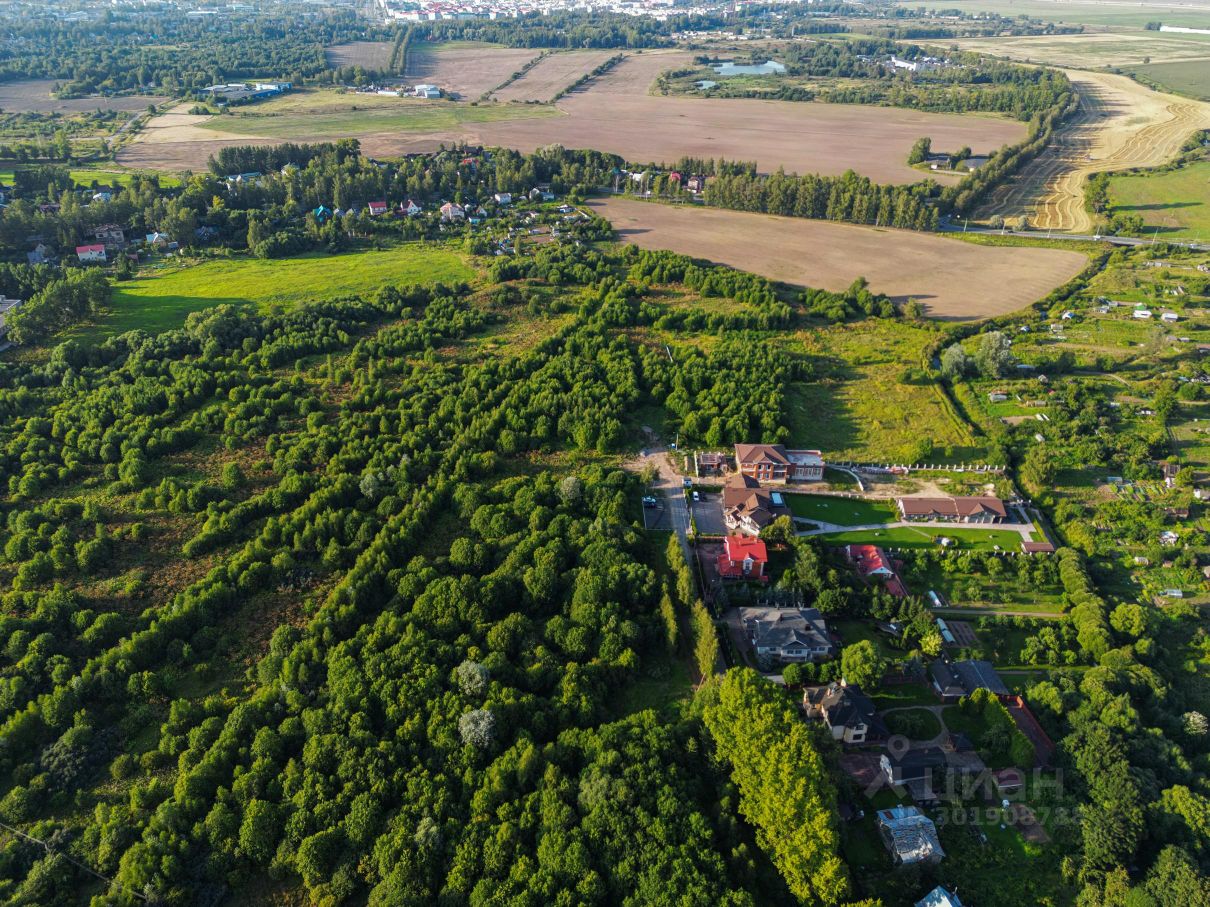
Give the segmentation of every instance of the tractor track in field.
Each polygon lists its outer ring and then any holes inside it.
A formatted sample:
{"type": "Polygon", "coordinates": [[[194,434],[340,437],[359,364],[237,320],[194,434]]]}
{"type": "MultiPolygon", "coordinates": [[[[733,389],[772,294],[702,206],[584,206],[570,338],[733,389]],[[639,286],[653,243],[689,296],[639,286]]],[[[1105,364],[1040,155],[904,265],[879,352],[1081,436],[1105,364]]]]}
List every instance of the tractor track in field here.
{"type": "Polygon", "coordinates": [[[1081,102],[1075,115],[1066,123],[1051,145],[1019,174],[994,192],[976,213],[978,218],[1026,216],[1034,230],[1092,234],[1095,229],[1093,217],[1084,207],[1084,188],[1090,174],[1161,165],[1176,157],[1182,145],[1195,130],[1210,128],[1210,104],[1153,91],[1126,77],[1107,73],[1068,71],[1081,102]]]}

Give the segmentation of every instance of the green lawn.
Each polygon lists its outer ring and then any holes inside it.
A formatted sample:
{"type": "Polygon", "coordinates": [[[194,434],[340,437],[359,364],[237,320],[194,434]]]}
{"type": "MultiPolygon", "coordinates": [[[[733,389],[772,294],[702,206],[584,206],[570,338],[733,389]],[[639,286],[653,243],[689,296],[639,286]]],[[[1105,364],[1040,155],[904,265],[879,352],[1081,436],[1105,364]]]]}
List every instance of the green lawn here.
{"type": "Polygon", "coordinates": [[[318,254],[278,260],[238,259],[211,262],[157,272],[115,284],[109,315],[84,334],[107,336],[137,329],[155,333],[181,326],[188,313],[223,303],[289,307],[320,299],[375,292],[384,285],[425,284],[471,280],[475,275],[463,256],[447,248],[411,242],[386,251],[365,251],[334,256],[318,254]]]}
{"type": "Polygon", "coordinates": [[[982,716],[978,714],[969,714],[954,704],[943,709],[942,717],[949,732],[965,734],[973,742],[977,742],[988,727],[982,716]]]}
{"type": "MultiPolygon", "coordinates": [[[[1114,213],[1139,214],[1149,227],[1159,227],[1162,238],[1210,240],[1210,161],[1199,161],[1168,172],[1113,177],[1110,186],[1110,195],[1114,213]]],[[[1205,77],[1210,80],[1210,63],[1205,77]]]]}
{"type": "Polygon", "coordinates": [[[838,620],[830,622],[831,628],[841,639],[842,647],[851,645],[862,640],[868,640],[875,646],[881,656],[898,659],[903,656],[903,652],[891,646],[888,636],[878,631],[871,623],[860,620],[838,620]]]}
{"type": "Polygon", "coordinates": [[[900,711],[892,712],[883,716],[889,732],[894,735],[900,735],[916,741],[926,741],[934,738],[942,732],[942,727],[940,721],[934,713],[924,708],[913,708],[900,711]]]}
{"type": "Polygon", "coordinates": [[[877,709],[881,711],[886,709],[918,705],[936,705],[939,701],[931,687],[924,684],[914,683],[907,684],[885,685],[879,688],[877,695],[871,697],[877,709]]]}
{"type": "Polygon", "coordinates": [[[845,526],[892,522],[898,518],[894,505],[888,502],[880,502],[825,495],[784,493],[785,500],[795,516],[811,520],[845,526]]]}
{"type": "Polygon", "coordinates": [[[269,138],[294,138],[348,135],[362,133],[390,131],[439,131],[500,120],[530,119],[562,115],[551,105],[474,105],[445,101],[420,101],[414,99],[342,94],[321,90],[291,93],[241,110],[230,115],[212,117],[201,127],[222,132],[269,138]]]}
{"type": "Polygon", "coordinates": [[[942,536],[957,540],[957,549],[974,549],[991,550],[997,545],[1005,551],[1018,551],[1022,540],[1018,532],[990,529],[937,529],[917,526],[829,533],[815,537],[828,544],[838,545],[855,544],[874,544],[891,548],[931,548],[940,546],[936,539],[942,536]]]}

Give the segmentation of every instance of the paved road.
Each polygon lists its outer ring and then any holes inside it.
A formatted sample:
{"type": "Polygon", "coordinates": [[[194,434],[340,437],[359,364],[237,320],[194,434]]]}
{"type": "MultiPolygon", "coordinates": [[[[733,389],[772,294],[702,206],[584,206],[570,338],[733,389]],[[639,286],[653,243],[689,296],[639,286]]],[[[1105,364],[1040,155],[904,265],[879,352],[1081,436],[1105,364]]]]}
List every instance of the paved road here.
{"type": "Polygon", "coordinates": [[[689,508],[685,498],[682,479],[673,466],[666,449],[662,448],[647,449],[642,459],[646,462],[655,463],[659,474],[652,486],[663,494],[673,530],[679,536],[687,564],[693,565],[693,554],[688,543],[688,533],[690,526],[689,508]]]}
{"type": "MultiPolygon", "coordinates": [[[[950,232],[986,235],[1008,235],[1036,239],[1040,238],[1088,242],[1105,242],[1113,245],[1134,247],[1154,244],[1156,238],[1076,234],[1034,231],[1022,231],[1010,229],[999,230],[981,227],[966,227],[943,220],[939,225],[939,232],[950,232]]],[[[1186,247],[1195,251],[1210,251],[1210,244],[1190,243],[1160,240],[1169,245],[1186,247]]]]}
{"type": "MultiPolygon", "coordinates": [[[[686,561],[694,575],[700,590],[704,595],[703,580],[696,554],[688,543],[690,520],[689,506],[684,492],[683,478],[673,465],[667,449],[662,447],[653,447],[644,450],[636,461],[628,466],[641,469],[650,462],[656,466],[659,473],[652,487],[662,492],[672,527],[679,539],[686,561]]],[[[721,645],[714,665],[716,674],[724,674],[728,668],[721,645]]],[[[682,623],[682,630],[689,630],[687,617],[682,623]]]]}

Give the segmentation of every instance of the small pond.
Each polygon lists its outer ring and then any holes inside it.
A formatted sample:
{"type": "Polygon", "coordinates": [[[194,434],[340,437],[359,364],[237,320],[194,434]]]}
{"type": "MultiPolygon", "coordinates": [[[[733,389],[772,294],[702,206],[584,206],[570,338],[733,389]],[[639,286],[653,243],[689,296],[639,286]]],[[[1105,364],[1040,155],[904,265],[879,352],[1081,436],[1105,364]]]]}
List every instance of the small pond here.
{"type": "Polygon", "coordinates": [[[714,64],[713,68],[718,75],[723,76],[754,75],[780,74],[786,71],[785,65],[773,60],[769,60],[762,64],[737,64],[731,61],[714,64]]]}

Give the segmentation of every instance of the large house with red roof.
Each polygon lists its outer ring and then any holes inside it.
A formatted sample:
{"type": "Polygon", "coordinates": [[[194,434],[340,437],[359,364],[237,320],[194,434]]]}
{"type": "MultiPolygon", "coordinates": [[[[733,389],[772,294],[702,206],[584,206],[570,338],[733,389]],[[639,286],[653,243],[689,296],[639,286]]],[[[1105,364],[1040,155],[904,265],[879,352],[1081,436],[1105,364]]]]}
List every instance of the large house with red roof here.
{"type": "Polygon", "coordinates": [[[822,481],[825,465],[820,451],[789,449],[779,444],[735,444],[736,467],[738,472],[766,484],[786,484],[790,482],[822,481]]]}
{"type": "Polygon", "coordinates": [[[724,541],[724,550],[715,562],[720,578],[735,580],[755,580],[761,582],[768,582],[767,568],[768,556],[765,543],[759,539],[742,536],[727,536],[724,541]]]}
{"type": "Polygon", "coordinates": [[[1002,500],[992,496],[937,498],[923,497],[906,497],[898,499],[898,508],[903,519],[909,521],[973,523],[991,524],[1004,522],[1007,518],[1007,510],[1002,500]]]}

